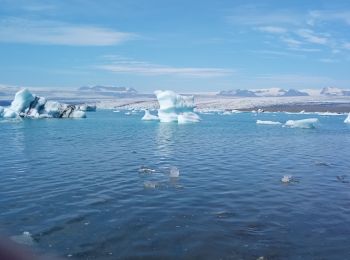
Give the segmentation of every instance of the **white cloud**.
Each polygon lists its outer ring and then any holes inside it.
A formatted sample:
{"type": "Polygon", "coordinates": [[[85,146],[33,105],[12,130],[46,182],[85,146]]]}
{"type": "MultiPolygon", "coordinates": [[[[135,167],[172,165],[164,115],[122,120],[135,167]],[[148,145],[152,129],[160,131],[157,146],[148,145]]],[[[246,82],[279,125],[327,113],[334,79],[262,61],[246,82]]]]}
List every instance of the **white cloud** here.
{"type": "Polygon", "coordinates": [[[293,38],[289,37],[282,37],[281,40],[288,45],[288,47],[292,48],[296,48],[300,46],[301,44],[302,46],[302,42],[293,38]]]}
{"type": "Polygon", "coordinates": [[[262,32],[270,33],[275,34],[283,34],[287,32],[288,31],[284,28],[275,26],[261,26],[263,27],[258,27],[257,29],[262,32]]]}
{"type": "Polygon", "coordinates": [[[274,11],[268,10],[260,10],[255,7],[243,7],[245,6],[236,8],[229,16],[225,17],[229,23],[236,25],[238,24],[243,25],[268,26],[295,25],[299,25],[302,20],[302,15],[286,10],[278,10],[274,11]]]}
{"type": "Polygon", "coordinates": [[[16,18],[0,19],[0,42],[7,42],[26,43],[37,44],[63,45],[90,46],[100,46],[115,45],[133,39],[136,35],[131,33],[121,32],[102,27],[86,25],[80,25],[70,24],[53,21],[28,20],[16,18]]]}
{"type": "Polygon", "coordinates": [[[129,59],[125,59],[117,56],[104,56],[112,61],[107,64],[97,66],[97,68],[115,73],[132,74],[148,76],[171,75],[175,76],[192,77],[201,78],[220,77],[227,76],[231,75],[234,71],[230,69],[216,68],[210,68],[188,67],[178,67],[159,65],[146,62],[142,62],[129,59]]]}
{"type": "Polygon", "coordinates": [[[317,44],[326,45],[329,41],[329,39],[323,36],[317,35],[312,30],[306,29],[300,29],[295,33],[301,37],[305,39],[307,42],[317,44]]]}

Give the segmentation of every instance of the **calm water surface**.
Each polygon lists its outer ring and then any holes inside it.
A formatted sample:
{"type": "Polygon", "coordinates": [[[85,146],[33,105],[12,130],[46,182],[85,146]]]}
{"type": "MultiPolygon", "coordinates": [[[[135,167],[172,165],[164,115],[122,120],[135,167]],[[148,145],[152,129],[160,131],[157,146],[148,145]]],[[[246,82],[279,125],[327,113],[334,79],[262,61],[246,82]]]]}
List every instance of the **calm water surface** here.
{"type": "Polygon", "coordinates": [[[10,237],[20,235],[25,231],[30,232],[34,242],[30,247],[41,253],[49,253],[73,259],[123,259],[127,258],[192,259],[256,259],[262,255],[266,259],[350,259],[350,127],[343,123],[345,116],[318,116],[321,125],[316,129],[289,129],[278,126],[256,125],[255,120],[282,120],[314,117],[306,115],[258,114],[245,113],[227,116],[211,115],[202,115],[203,122],[196,124],[182,125],[140,121],[142,114],[130,115],[108,111],[89,113],[87,119],[70,120],[25,120],[21,122],[0,121],[0,234],[10,237]],[[174,165],[180,170],[180,178],[169,178],[169,170],[174,165]],[[281,183],[282,175],[293,175],[296,182],[288,184],[281,183]],[[155,170],[155,172],[139,172],[142,166],[155,170]]]}

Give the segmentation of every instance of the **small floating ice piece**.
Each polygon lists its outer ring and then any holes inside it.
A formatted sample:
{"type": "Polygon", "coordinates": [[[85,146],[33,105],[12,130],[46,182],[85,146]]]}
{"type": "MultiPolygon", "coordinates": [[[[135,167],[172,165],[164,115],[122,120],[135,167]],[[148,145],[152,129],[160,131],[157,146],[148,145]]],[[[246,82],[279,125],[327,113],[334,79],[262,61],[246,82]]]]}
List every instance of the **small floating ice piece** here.
{"type": "Polygon", "coordinates": [[[306,128],[310,129],[311,128],[315,128],[317,123],[320,121],[316,118],[308,118],[310,119],[294,120],[289,120],[283,125],[284,127],[297,128],[306,128]]]}
{"type": "Polygon", "coordinates": [[[22,244],[30,246],[34,244],[34,241],[31,234],[29,234],[31,233],[26,231],[24,232],[20,235],[12,236],[11,239],[16,242],[20,244],[22,244]]]}
{"type": "Polygon", "coordinates": [[[143,166],[141,166],[139,170],[140,173],[154,173],[156,170],[143,166]]]}
{"type": "Polygon", "coordinates": [[[155,189],[157,185],[157,182],[149,181],[145,181],[144,184],[144,188],[149,189],[155,189]]]}
{"type": "Polygon", "coordinates": [[[148,109],[145,109],[144,111],[145,113],[143,117],[142,116],[142,120],[147,121],[155,120],[159,120],[158,116],[152,115],[148,109]]]}
{"type": "Polygon", "coordinates": [[[178,178],[180,174],[179,169],[176,167],[171,167],[170,170],[170,175],[169,173],[170,178],[178,178]]]}
{"type": "Polygon", "coordinates": [[[293,179],[291,175],[286,175],[282,177],[281,182],[284,183],[288,183],[292,182],[293,179]]]}
{"type": "Polygon", "coordinates": [[[266,120],[268,121],[261,120],[257,120],[256,123],[256,124],[269,125],[280,125],[281,123],[277,121],[270,121],[266,120]]]}
{"type": "Polygon", "coordinates": [[[344,123],[350,124],[350,112],[347,117],[344,121],[344,123]]]}

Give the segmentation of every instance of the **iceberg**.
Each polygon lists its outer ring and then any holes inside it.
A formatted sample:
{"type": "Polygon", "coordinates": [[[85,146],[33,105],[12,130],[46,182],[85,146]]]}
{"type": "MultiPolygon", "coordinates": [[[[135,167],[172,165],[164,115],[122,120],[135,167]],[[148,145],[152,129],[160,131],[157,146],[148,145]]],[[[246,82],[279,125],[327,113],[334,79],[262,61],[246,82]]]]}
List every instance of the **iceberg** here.
{"type": "Polygon", "coordinates": [[[281,123],[277,121],[268,121],[258,120],[257,119],[256,124],[269,125],[280,125],[281,123]]]}
{"type": "MultiPolygon", "coordinates": [[[[344,123],[350,124],[350,112],[347,117],[344,121],[344,123]]],[[[1,115],[1,110],[0,113],[1,115]]]]}
{"type": "Polygon", "coordinates": [[[153,115],[148,111],[150,110],[146,109],[144,111],[145,113],[143,117],[142,116],[142,120],[146,121],[159,120],[158,116],[153,115]]]}
{"type": "Polygon", "coordinates": [[[20,117],[31,118],[82,118],[86,117],[85,112],[80,110],[78,106],[65,104],[54,101],[47,101],[44,97],[40,97],[32,94],[28,89],[22,89],[15,94],[15,97],[10,106],[6,108],[0,109],[0,116],[6,118],[16,118],[20,117]]]}
{"type": "Polygon", "coordinates": [[[177,122],[180,124],[191,123],[200,121],[200,117],[194,112],[194,96],[185,96],[177,94],[170,90],[164,91],[159,90],[155,92],[159,105],[158,113],[158,117],[160,121],[165,123],[170,122],[177,122]]]}
{"type": "Polygon", "coordinates": [[[283,125],[284,127],[297,128],[315,128],[316,126],[316,124],[320,121],[316,118],[308,118],[310,119],[294,120],[289,120],[283,125]]]}

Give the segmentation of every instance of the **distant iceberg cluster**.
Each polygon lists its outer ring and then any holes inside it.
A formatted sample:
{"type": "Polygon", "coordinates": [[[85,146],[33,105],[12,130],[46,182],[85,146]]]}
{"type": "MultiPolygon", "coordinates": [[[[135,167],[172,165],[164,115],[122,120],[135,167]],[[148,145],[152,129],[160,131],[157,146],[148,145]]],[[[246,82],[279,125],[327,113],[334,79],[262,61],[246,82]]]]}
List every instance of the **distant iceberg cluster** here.
{"type": "Polygon", "coordinates": [[[15,94],[15,97],[11,104],[11,106],[6,108],[0,107],[0,117],[9,118],[23,117],[30,118],[85,118],[86,116],[85,112],[81,110],[79,106],[65,104],[54,101],[49,101],[42,97],[37,96],[32,94],[28,89],[22,89],[15,94]]]}
{"type": "Polygon", "coordinates": [[[145,110],[145,116],[141,119],[146,121],[153,120],[158,120],[165,123],[172,122],[178,122],[178,124],[182,124],[199,122],[200,118],[194,111],[195,106],[194,105],[194,96],[185,96],[177,94],[174,92],[169,90],[165,91],[157,90],[155,94],[159,103],[158,116],[152,115],[149,110],[145,110]]]}

